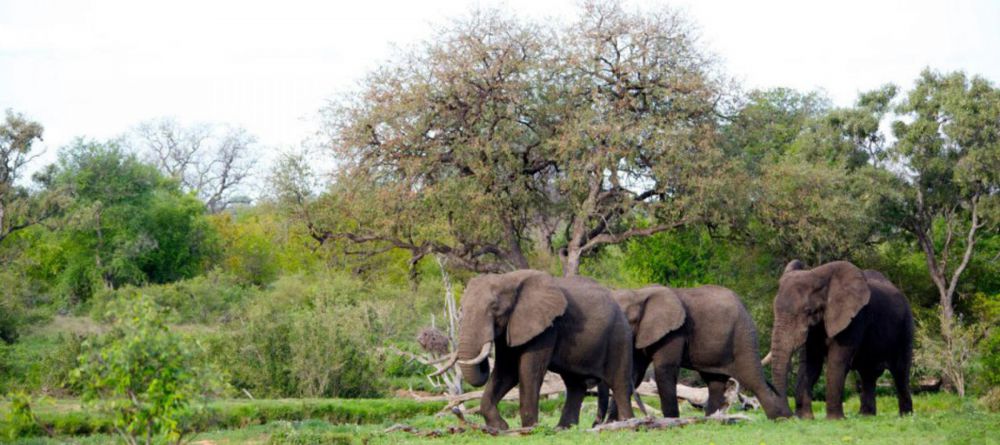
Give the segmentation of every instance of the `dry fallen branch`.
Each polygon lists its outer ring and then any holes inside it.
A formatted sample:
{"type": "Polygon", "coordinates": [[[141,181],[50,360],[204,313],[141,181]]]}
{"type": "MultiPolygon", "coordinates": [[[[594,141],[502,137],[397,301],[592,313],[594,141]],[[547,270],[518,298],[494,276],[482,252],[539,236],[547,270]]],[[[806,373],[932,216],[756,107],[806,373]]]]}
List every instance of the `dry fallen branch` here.
{"type": "MultiPolygon", "coordinates": [[[[727,387],[725,394],[725,402],[720,412],[726,412],[730,407],[738,406],[745,410],[760,408],[759,402],[755,397],[742,395],[739,390],[739,385],[736,381],[731,379],[727,387]]],[[[704,407],[708,399],[708,387],[693,387],[681,384],[676,384],[676,395],[678,399],[685,400],[693,406],[700,409],[704,407]]],[[[636,393],[642,396],[655,397],[659,397],[658,391],[655,383],[650,381],[641,383],[636,389],[636,393]]]]}

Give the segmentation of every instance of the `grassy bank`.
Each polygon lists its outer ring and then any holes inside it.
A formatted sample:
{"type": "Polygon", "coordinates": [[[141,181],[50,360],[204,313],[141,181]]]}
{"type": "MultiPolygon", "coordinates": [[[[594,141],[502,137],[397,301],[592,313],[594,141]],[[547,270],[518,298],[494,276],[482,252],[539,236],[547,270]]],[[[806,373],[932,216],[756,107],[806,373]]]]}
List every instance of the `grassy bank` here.
{"type": "MultiPolygon", "coordinates": [[[[760,412],[750,413],[751,421],[736,425],[700,424],[670,430],[603,433],[598,434],[586,431],[594,414],[594,403],[588,399],[583,410],[582,425],[568,431],[554,431],[562,401],[550,399],[543,404],[540,428],[528,436],[514,437],[494,437],[475,432],[437,437],[425,437],[403,432],[384,433],[386,428],[395,423],[404,423],[424,431],[443,430],[458,424],[455,418],[433,416],[441,404],[425,404],[399,399],[371,400],[293,400],[221,401],[210,406],[217,414],[218,429],[200,434],[193,441],[200,444],[328,444],[351,443],[389,444],[404,443],[513,443],[524,444],[561,443],[578,445],[606,443],[649,444],[668,442],[682,444],[897,444],[983,444],[1000,443],[1000,413],[987,412],[972,399],[963,400],[948,394],[920,395],[914,399],[916,415],[903,418],[897,416],[894,397],[879,398],[880,414],[874,417],[861,417],[855,414],[858,408],[858,398],[848,399],[845,408],[850,416],[845,421],[803,420],[767,421],[760,412]]],[[[22,439],[14,443],[46,445],[69,443],[85,445],[109,443],[114,439],[102,433],[88,437],[66,436],[57,439],[43,438],[22,439]]],[[[39,417],[47,419],[66,418],[80,412],[71,402],[63,402],[40,408],[39,417]]],[[[504,404],[503,413],[513,426],[517,425],[515,404],[504,404]]],[[[681,415],[696,416],[698,412],[686,406],[681,415]]],[[[822,417],[823,405],[817,402],[814,408],[818,417],[822,417]]]]}

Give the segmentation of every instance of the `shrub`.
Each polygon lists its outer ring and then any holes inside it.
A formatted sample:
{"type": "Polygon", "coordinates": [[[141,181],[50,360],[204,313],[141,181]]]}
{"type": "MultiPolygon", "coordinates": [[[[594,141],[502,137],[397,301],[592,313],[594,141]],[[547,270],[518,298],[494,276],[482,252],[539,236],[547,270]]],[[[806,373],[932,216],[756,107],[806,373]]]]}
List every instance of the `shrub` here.
{"type": "Polygon", "coordinates": [[[232,333],[215,340],[215,355],[225,362],[219,364],[230,371],[232,386],[248,390],[256,397],[373,397],[382,394],[382,370],[374,345],[383,338],[385,314],[372,301],[358,302],[366,292],[363,282],[342,276],[322,278],[295,276],[282,278],[270,288],[247,301],[242,311],[227,326],[232,333]]]}
{"type": "Polygon", "coordinates": [[[22,437],[27,437],[39,435],[43,432],[42,425],[38,422],[31,405],[32,401],[30,396],[23,392],[19,392],[10,395],[10,405],[9,410],[4,419],[4,427],[2,433],[7,439],[12,440],[22,437]]]}
{"type": "Polygon", "coordinates": [[[192,346],[186,343],[166,326],[160,309],[150,299],[140,296],[135,299],[124,301],[115,313],[110,331],[84,344],[84,353],[80,357],[80,367],[74,371],[74,378],[82,385],[84,401],[109,414],[115,431],[122,439],[131,444],[150,441],[180,443],[184,435],[191,430],[192,415],[199,409],[193,403],[204,394],[216,389],[216,377],[196,361],[192,346]]]}
{"type": "Polygon", "coordinates": [[[90,313],[96,319],[102,319],[108,312],[109,306],[122,299],[129,298],[141,293],[169,312],[170,321],[180,323],[215,323],[230,318],[234,310],[255,290],[240,283],[237,278],[217,270],[213,270],[208,274],[167,284],[140,287],[128,286],[115,290],[111,290],[100,293],[94,299],[90,313]]]}

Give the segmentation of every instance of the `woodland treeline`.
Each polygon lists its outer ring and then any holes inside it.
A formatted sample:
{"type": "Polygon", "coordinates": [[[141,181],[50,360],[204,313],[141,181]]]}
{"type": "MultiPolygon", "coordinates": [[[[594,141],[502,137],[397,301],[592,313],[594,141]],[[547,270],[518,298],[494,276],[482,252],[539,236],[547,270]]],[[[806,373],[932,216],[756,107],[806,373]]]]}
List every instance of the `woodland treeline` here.
{"type": "Polygon", "coordinates": [[[0,134],[0,390],[79,395],[84,388],[72,376],[89,338],[102,333],[121,303],[144,293],[162,309],[168,323],[203,349],[191,357],[219,372],[229,391],[264,396],[371,396],[389,394],[390,388],[425,385],[426,367],[386,356],[378,347],[388,341],[410,349],[417,329],[443,317],[441,266],[450,272],[457,290],[473,274],[527,268],[591,276],[610,286],[720,284],[742,295],[767,345],[772,301],[784,263],[796,258],[812,266],[841,258],[883,272],[907,294],[919,319],[917,378],[943,379],[946,389],[982,394],[1000,381],[1000,174],[1000,87],[972,73],[923,70],[910,85],[886,85],[860,94],[852,106],[836,106],[821,92],[779,88],[747,91],[699,42],[695,24],[673,8],[629,10],[616,3],[591,3],[564,23],[534,22],[500,11],[478,11],[440,27],[431,39],[408,48],[364,77],[359,87],[322,109],[321,146],[283,153],[270,167],[255,162],[265,150],[248,130],[217,124],[188,125],[168,118],[140,123],[113,140],[80,139],[60,149],[55,164],[37,165],[45,123],[7,109],[0,134]]]}

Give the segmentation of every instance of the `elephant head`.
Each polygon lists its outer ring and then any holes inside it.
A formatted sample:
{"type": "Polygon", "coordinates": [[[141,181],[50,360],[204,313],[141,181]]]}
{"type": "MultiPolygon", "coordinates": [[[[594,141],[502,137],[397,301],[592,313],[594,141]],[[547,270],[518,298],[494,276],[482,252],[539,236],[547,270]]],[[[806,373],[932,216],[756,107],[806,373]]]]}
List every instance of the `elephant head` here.
{"type": "Polygon", "coordinates": [[[792,354],[805,344],[810,328],[822,322],[827,337],[832,337],[844,330],[859,311],[870,301],[870,291],[862,270],[847,261],[831,262],[807,271],[799,260],[793,260],[787,265],[779,283],[779,288],[773,304],[774,318],[770,355],[773,368],[772,373],[776,389],[781,397],[787,397],[787,374],[792,354]]]}
{"type": "Polygon", "coordinates": [[[640,349],[648,347],[660,340],[666,335],[682,326],[686,317],[686,312],[677,295],[669,288],[661,286],[651,286],[635,290],[620,290],[612,292],[612,296],[623,310],[635,335],[635,348],[640,349]]]}
{"type": "Polygon", "coordinates": [[[540,334],[552,325],[553,321],[566,311],[567,299],[552,277],[544,272],[528,270],[520,270],[504,274],[487,274],[476,277],[469,281],[461,300],[461,317],[456,358],[466,382],[474,386],[480,386],[486,383],[490,370],[487,358],[494,341],[500,341],[511,347],[521,346],[540,334]]]}

